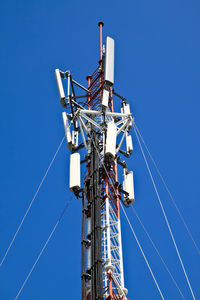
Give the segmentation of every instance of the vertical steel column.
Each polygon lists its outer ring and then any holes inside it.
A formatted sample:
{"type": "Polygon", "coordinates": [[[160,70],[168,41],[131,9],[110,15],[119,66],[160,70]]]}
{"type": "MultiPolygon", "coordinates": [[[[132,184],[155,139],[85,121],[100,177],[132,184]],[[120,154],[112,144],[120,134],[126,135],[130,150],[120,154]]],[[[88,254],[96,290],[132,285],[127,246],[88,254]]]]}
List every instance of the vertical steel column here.
{"type": "Polygon", "coordinates": [[[103,300],[103,294],[102,271],[102,260],[101,237],[101,202],[100,191],[99,168],[99,157],[97,152],[96,147],[98,147],[98,140],[96,134],[94,130],[91,131],[91,136],[93,140],[96,145],[95,146],[91,140],[91,173],[90,188],[91,210],[91,221],[92,225],[91,238],[92,262],[91,278],[92,284],[92,300],[103,300]]]}
{"type": "Polygon", "coordinates": [[[85,246],[86,238],[86,185],[84,182],[84,187],[82,195],[82,222],[81,241],[81,272],[82,290],[82,300],[86,300],[86,244],[85,246]]]}
{"type": "Polygon", "coordinates": [[[104,24],[101,20],[98,24],[98,25],[100,28],[100,64],[102,61],[102,53],[103,55],[102,50],[102,28],[104,25],[104,24]]]}

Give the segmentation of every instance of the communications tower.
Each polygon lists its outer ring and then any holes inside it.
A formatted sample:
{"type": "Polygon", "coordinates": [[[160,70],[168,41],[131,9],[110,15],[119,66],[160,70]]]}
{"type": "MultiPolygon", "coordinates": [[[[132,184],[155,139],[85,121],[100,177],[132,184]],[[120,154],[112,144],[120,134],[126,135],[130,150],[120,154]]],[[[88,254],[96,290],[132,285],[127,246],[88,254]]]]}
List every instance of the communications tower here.
{"type": "Polygon", "coordinates": [[[133,172],[128,170],[126,163],[119,158],[121,154],[128,158],[131,154],[133,149],[132,138],[129,132],[132,126],[133,119],[130,111],[130,107],[125,98],[116,93],[113,87],[114,83],[114,55],[115,41],[110,37],[106,37],[106,44],[102,45],[102,32],[103,22],[99,22],[100,36],[100,59],[96,69],[92,74],[87,76],[87,87],[75,81],[69,71],[55,70],[55,74],[61,103],[65,110],[62,114],[67,144],[71,154],[69,175],[70,179],[69,188],[77,197],[82,198],[82,210],[81,269],[82,291],[82,300],[126,300],[128,291],[125,287],[124,280],[120,212],[120,201],[127,207],[134,202],[133,172]],[[123,184],[119,184],[117,169],[119,164],[123,169],[123,184]],[[121,102],[121,112],[114,112],[114,101],[115,97],[121,102]],[[81,168],[86,170],[87,174],[81,183],[81,168]],[[125,150],[121,149],[125,143],[125,150]]]}

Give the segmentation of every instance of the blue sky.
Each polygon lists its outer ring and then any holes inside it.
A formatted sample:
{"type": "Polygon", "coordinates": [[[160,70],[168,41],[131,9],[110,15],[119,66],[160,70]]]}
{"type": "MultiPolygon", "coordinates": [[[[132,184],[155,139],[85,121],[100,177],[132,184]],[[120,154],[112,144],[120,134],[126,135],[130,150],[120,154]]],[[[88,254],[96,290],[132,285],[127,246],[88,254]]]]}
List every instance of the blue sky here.
{"type": "MultiPolygon", "coordinates": [[[[115,90],[128,99],[137,124],[159,166],[198,245],[200,245],[199,193],[200,146],[199,137],[200,125],[199,121],[200,99],[200,5],[198,1],[155,1],[140,0],[134,1],[40,1],[8,1],[0,3],[0,21],[1,43],[0,51],[1,105],[1,146],[0,233],[0,256],[2,257],[64,134],[61,116],[62,108],[59,102],[54,73],[54,69],[70,70],[76,80],[86,85],[85,77],[96,68],[99,57],[99,33],[97,24],[99,20],[104,20],[103,36],[110,35],[116,41],[115,90]]],[[[0,270],[0,300],[14,299],[20,287],[70,195],[68,189],[69,150],[63,146],[4,264],[0,270]]],[[[80,267],[81,202],[74,198],[50,243],[20,296],[21,300],[81,299],[80,267]]],[[[134,205],[187,300],[192,299],[166,226],[133,131],[134,153],[128,161],[129,169],[134,170],[136,201],[134,205]]],[[[122,214],[122,235],[124,259],[125,284],[129,291],[129,299],[160,299],[159,295],[125,219],[122,214]]],[[[159,190],[196,297],[200,300],[199,281],[200,259],[164,189],[156,176],[159,190]]],[[[177,291],[131,210],[127,208],[127,213],[139,238],[165,298],[170,300],[181,299],[177,291]]]]}

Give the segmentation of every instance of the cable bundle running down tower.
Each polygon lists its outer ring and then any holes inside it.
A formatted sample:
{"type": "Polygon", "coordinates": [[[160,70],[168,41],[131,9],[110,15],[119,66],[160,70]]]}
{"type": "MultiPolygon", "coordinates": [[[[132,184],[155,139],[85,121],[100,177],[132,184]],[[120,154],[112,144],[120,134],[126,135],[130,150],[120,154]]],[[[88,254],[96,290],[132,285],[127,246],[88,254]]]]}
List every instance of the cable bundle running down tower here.
{"type": "Polygon", "coordinates": [[[115,92],[113,88],[114,80],[114,39],[106,37],[106,45],[102,46],[102,32],[103,22],[99,22],[100,32],[100,56],[99,65],[92,75],[87,76],[88,86],[87,88],[75,81],[69,71],[63,72],[58,69],[55,70],[55,74],[61,103],[63,107],[70,111],[62,114],[68,148],[72,153],[70,157],[70,189],[77,197],[82,198],[82,238],[81,242],[82,256],[81,268],[82,290],[82,300],[108,300],[127,299],[128,290],[124,287],[124,279],[122,249],[121,229],[119,200],[128,206],[134,202],[133,172],[128,170],[125,161],[121,161],[119,153],[123,154],[128,158],[131,154],[133,149],[131,136],[129,132],[132,126],[133,118],[126,100],[115,92]],[[121,112],[114,112],[113,96],[120,98],[121,104],[121,112]],[[80,167],[85,162],[87,166],[87,174],[81,186],[80,167]],[[118,182],[117,165],[123,166],[123,185],[118,182]],[[81,160],[79,152],[83,147],[87,153],[81,160]],[[120,149],[125,138],[126,142],[126,151],[120,149]],[[67,93],[62,85],[65,79],[67,83],[67,93]],[[73,129],[71,134],[71,125],[73,129]]]}

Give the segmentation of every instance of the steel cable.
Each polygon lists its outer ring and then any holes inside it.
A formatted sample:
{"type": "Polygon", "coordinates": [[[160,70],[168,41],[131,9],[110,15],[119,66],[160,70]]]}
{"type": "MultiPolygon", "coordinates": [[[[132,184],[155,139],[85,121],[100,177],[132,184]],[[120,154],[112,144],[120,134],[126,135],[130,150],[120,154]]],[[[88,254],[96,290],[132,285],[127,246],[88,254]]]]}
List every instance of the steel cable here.
{"type": "Polygon", "coordinates": [[[145,155],[140,141],[135,127],[134,125],[134,130],[143,156],[147,169],[149,174],[155,191],[164,217],[166,223],[171,237],[176,251],[178,257],[184,274],[190,290],[192,296],[194,300],[195,300],[195,297],[186,271],[179,251],[174,237],[167,217],[162,203],[160,197],[154,180],[148,163],[145,155]]]}
{"type": "Polygon", "coordinates": [[[22,285],[17,294],[14,300],[17,300],[19,297],[27,282],[32,273],[36,266],[39,260],[47,246],[52,236],[56,230],[64,215],[72,199],[73,195],[71,197],[66,204],[59,217],[48,238],[45,243],[33,265],[30,270],[22,285]]]}
{"type": "Polygon", "coordinates": [[[141,219],[138,214],[136,210],[132,205],[131,207],[138,220],[147,236],[152,245],[160,259],[169,275],[170,276],[178,291],[183,299],[185,299],[185,298],[182,293],[177,283],[171,273],[165,262],[162,257],[153,241],[148,232],[141,219]]]}
{"type": "Polygon", "coordinates": [[[18,234],[29,212],[40,190],[49,171],[60,149],[62,145],[65,138],[65,136],[64,136],[61,141],[50,163],[39,185],[28,207],[17,229],[17,230],[14,235],[3,257],[1,261],[0,266],[1,267],[7,256],[18,234]]]}
{"type": "Polygon", "coordinates": [[[173,196],[172,195],[166,183],[166,182],[163,177],[156,163],[147,146],[135,122],[134,124],[136,129],[144,146],[145,147],[150,158],[151,159],[158,174],[172,202],[179,215],[180,219],[181,219],[186,230],[194,245],[196,249],[198,254],[200,255],[200,250],[196,243],[192,234],[187,225],[185,220],[178,207],[173,196]]]}
{"type": "Polygon", "coordinates": [[[129,219],[122,204],[121,203],[120,201],[120,205],[124,214],[126,218],[130,228],[133,234],[135,239],[142,254],[144,259],[151,274],[154,281],[159,292],[162,299],[164,299],[164,297],[162,293],[155,277],[152,270],[144,253],[140,243],[136,235],[135,231],[134,231],[129,219]]]}

